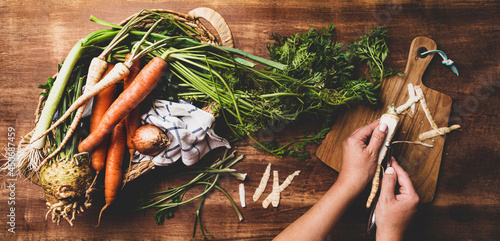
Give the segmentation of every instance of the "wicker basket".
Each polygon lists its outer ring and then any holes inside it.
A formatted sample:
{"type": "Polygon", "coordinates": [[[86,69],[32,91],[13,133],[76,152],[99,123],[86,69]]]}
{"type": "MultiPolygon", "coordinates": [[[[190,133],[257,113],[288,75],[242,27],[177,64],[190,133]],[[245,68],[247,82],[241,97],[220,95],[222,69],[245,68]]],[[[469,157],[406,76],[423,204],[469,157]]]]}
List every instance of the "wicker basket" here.
{"type": "MultiPolygon", "coordinates": [[[[203,7],[194,9],[186,14],[171,10],[159,9],[150,9],[155,12],[169,14],[179,21],[187,25],[197,31],[200,34],[195,36],[198,40],[203,43],[229,47],[234,47],[233,37],[229,27],[221,15],[212,9],[203,7]],[[211,24],[217,33],[218,38],[212,33],[208,29],[199,19],[203,18],[211,24]]],[[[131,181],[154,169],[155,165],[150,161],[143,161],[143,162],[132,164],[131,168],[124,176],[125,181],[131,181]]],[[[37,123],[45,102],[46,97],[40,95],[35,113],[35,123],[37,123]]],[[[32,135],[34,130],[24,136],[19,145],[19,150],[29,144],[32,135]]],[[[137,25],[136,28],[143,29],[148,29],[153,23],[151,19],[147,19],[137,25]]],[[[34,177],[31,174],[26,176],[35,184],[40,185],[38,178],[34,177]]],[[[132,17],[133,15],[120,22],[120,26],[126,24],[132,17]]]]}

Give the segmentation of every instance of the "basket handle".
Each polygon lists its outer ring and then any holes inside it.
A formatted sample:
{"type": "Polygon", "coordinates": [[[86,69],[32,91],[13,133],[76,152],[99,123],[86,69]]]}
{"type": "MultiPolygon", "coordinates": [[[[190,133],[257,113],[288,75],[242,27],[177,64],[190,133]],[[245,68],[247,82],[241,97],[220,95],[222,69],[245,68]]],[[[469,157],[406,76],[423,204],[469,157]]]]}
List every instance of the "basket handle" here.
{"type": "Polygon", "coordinates": [[[219,13],[212,9],[204,7],[194,9],[187,13],[194,18],[203,18],[207,20],[215,29],[220,37],[222,46],[229,47],[234,47],[234,43],[232,33],[227,23],[224,19],[219,13]]]}

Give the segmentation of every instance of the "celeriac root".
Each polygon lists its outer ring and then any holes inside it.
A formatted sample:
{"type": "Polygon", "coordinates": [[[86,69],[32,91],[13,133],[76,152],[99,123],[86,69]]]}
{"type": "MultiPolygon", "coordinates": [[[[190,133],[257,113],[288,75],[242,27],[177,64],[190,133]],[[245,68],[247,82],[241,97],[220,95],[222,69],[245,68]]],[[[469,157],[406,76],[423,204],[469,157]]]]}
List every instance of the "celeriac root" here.
{"type": "Polygon", "coordinates": [[[73,227],[73,221],[75,218],[75,214],[83,212],[85,207],[85,209],[91,206],[91,202],[89,194],[87,195],[87,199],[81,206],[77,201],[71,202],[64,201],[62,200],[54,204],[46,203],[48,210],[45,216],[45,219],[48,219],[48,215],[51,214],[51,220],[59,226],[61,218],[65,219],[73,227]],[[71,219],[70,217],[71,214],[71,219]]]}
{"type": "Polygon", "coordinates": [[[260,198],[266,187],[270,176],[271,167],[271,163],[270,162],[267,166],[265,171],[262,177],[258,187],[255,192],[253,196],[253,201],[255,202],[260,198]]]}

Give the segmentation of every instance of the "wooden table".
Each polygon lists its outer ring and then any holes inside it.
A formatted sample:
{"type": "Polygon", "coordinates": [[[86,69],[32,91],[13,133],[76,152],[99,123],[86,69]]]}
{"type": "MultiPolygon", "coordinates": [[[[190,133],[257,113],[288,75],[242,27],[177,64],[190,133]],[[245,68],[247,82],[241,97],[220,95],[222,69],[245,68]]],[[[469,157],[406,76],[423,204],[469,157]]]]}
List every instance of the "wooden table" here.
{"type": "MultiPolygon", "coordinates": [[[[413,38],[422,35],[432,38],[456,63],[461,75],[457,77],[435,57],[424,76],[424,85],[451,96],[454,102],[450,119],[450,124],[460,124],[464,128],[447,138],[434,202],[422,206],[408,233],[408,240],[490,240],[499,238],[498,229],[500,218],[499,170],[500,152],[500,88],[498,59],[500,6],[497,1],[332,1],[310,1],[300,0],[278,1],[181,1],[177,0],[165,1],[43,1],[29,0],[23,1],[3,0],[0,14],[2,34],[0,41],[0,83],[2,91],[0,101],[0,146],[7,146],[9,128],[14,128],[18,139],[32,129],[39,85],[56,72],[57,67],[76,40],[101,27],[86,20],[91,14],[111,22],[116,23],[143,8],[163,8],[185,12],[200,6],[211,7],[224,16],[233,31],[236,47],[260,56],[266,56],[268,35],[275,32],[286,35],[314,27],[324,27],[330,22],[336,24],[339,41],[350,43],[373,27],[385,25],[391,35],[390,50],[387,64],[397,70],[404,70],[409,46],[413,38]]],[[[214,192],[208,196],[203,211],[203,222],[208,231],[220,240],[269,240],[309,209],[335,181],[339,174],[314,157],[317,145],[309,146],[313,158],[303,161],[287,158],[279,159],[238,143],[234,149],[247,157],[235,168],[250,175],[246,182],[248,207],[241,209],[245,219],[240,223],[229,203],[220,192],[214,192]],[[284,193],[279,207],[265,210],[257,203],[253,203],[250,198],[268,162],[284,176],[298,169],[303,171],[284,193]]],[[[184,240],[191,239],[194,216],[198,201],[181,207],[174,218],[161,225],[156,225],[152,217],[153,209],[143,213],[129,213],[116,208],[107,212],[100,227],[95,228],[98,212],[103,203],[98,197],[92,208],[77,216],[74,228],[62,221],[60,226],[44,219],[46,210],[42,189],[25,180],[15,181],[15,206],[7,204],[11,192],[6,186],[8,181],[2,176],[0,195],[1,218],[0,239],[88,239],[129,239],[184,240]],[[9,207],[15,207],[15,234],[8,233],[8,224],[9,207]]],[[[373,236],[365,235],[368,212],[364,207],[367,194],[367,189],[346,212],[340,223],[332,231],[330,240],[374,240],[373,236]]],[[[223,177],[221,184],[233,198],[238,199],[238,180],[223,177]]],[[[288,139],[295,132],[286,130],[276,133],[276,138],[288,139]]],[[[198,230],[195,239],[202,239],[198,230]]],[[[160,186],[166,187],[169,183],[161,182],[160,186]]]]}

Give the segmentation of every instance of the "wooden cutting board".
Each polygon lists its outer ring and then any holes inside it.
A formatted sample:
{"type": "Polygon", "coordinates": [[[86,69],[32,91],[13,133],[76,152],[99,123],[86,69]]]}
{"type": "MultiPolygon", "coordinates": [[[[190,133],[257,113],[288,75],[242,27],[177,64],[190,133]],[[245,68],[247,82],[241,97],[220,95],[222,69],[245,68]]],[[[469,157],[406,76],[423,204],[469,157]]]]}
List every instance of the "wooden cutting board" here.
{"type": "MultiPolygon", "coordinates": [[[[348,110],[339,117],[328,134],[319,147],[316,154],[319,159],[337,171],[341,171],[342,142],[346,139],[358,128],[374,121],[387,111],[386,106],[394,103],[396,107],[405,103],[408,98],[408,84],[419,85],[422,89],[431,113],[438,127],[448,126],[448,121],[452,103],[451,97],[426,87],[422,83],[422,76],[435,54],[430,54],[420,58],[417,52],[419,48],[424,47],[428,50],[435,50],[437,46],[432,39],[425,37],[417,37],[412,41],[404,76],[392,76],[383,81],[381,88],[381,95],[382,107],[377,109],[361,105],[348,110]]],[[[433,145],[433,148],[412,144],[394,144],[392,154],[410,176],[422,202],[427,203],[433,200],[437,182],[445,139],[444,135],[425,142],[433,145]]],[[[419,103],[417,103],[414,116],[400,114],[400,123],[392,141],[399,141],[403,140],[412,141],[417,140],[419,134],[431,130],[430,125],[419,103]]]]}

